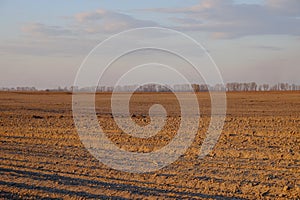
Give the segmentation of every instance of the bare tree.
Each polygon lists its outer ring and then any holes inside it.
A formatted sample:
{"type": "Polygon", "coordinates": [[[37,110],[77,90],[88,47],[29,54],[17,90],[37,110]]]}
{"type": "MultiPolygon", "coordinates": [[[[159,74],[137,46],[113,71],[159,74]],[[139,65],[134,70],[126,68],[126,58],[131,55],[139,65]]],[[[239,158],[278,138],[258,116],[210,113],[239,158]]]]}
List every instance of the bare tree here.
{"type": "Polygon", "coordinates": [[[269,90],[269,85],[267,84],[263,84],[263,90],[265,91],[269,90]]]}

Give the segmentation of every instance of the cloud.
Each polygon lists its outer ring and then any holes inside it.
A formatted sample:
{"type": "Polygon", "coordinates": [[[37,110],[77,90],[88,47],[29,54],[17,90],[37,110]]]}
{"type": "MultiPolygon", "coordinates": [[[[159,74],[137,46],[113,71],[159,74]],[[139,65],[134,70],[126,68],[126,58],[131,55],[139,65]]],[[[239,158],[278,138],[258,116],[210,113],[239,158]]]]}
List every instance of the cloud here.
{"type": "Polygon", "coordinates": [[[51,36],[55,37],[60,36],[69,36],[74,34],[74,32],[70,29],[65,28],[60,26],[53,26],[47,25],[40,23],[32,23],[24,25],[22,28],[21,28],[24,33],[35,36],[51,36]]]}
{"type": "Polygon", "coordinates": [[[111,13],[105,10],[96,10],[98,11],[90,12],[85,12],[76,14],[75,17],[79,22],[82,22],[91,21],[103,19],[103,18],[109,16],[107,15],[111,15],[114,13],[111,13]]]}
{"type": "Polygon", "coordinates": [[[62,56],[85,55],[100,41],[108,37],[107,35],[128,29],[147,26],[158,26],[157,23],[151,21],[136,19],[129,15],[107,10],[95,10],[97,11],[85,12],[76,14],[76,15],[65,17],[66,20],[59,23],[62,25],[50,25],[42,23],[29,23],[25,24],[20,28],[23,34],[21,40],[16,40],[4,41],[0,49],[0,53],[7,55],[11,54],[32,56],[33,55],[44,56],[49,55],[62,56]]]}
{"type": "Polygon", "coordinates": [[[35,37],[38,36],[46,38],[59,37],[82,36],[92,34],[102,34],[119,32],[127,29],[134,28],[149,26],[159,26],[158,23],[151,21],[147,20],[143,20],[137,19],[129,15],[112,11],[100,9],[95,11],[78,13],[71,17],[65,17],[69,23],[64,26],[52,25],[48,25],[41,23],[30,23],[26,24],[21,28],[22,32],[35,37]]]}
{"type": "Polygon", "coordinates": [[[151,26],[158,26],[158,24],[152,21],[146,20],[142,20],[134,18],[131,16],[126,14],[100,9],[99,10],[88,12],[79,13],[75,15],[75,19],[77,20],[87,33],[116,32],[122,31],[127,29],[140,27],[151,26]]]}
{"type": "Polygon", "coordinates": [[[169,14],[183,17],[172,19],[175,24],[173,28],[181,30],[196,31],[203,31],[211,33],[211,36],[215,38],[234,38],[252,35],[277,34],[300,35],[300,0],[267,0],[262,4],[237,4],[232,0],[202,0],[199,4],[189,7],[183,8],[165,9],[161,8],[157,9],[148,9],[147,11],[163,13],[169,13],[169,14]],[[199,24],[194,22],[199,21],[199,24]]]}
{"type": "Polygon", "coordinates": [[[274,46],[259,45],[255,46],[252,46],[252,48],[261,49],[266,50],[270,51],[268,50],[275,51],[279,51],[283,50],[283,48],[274,46]]]}

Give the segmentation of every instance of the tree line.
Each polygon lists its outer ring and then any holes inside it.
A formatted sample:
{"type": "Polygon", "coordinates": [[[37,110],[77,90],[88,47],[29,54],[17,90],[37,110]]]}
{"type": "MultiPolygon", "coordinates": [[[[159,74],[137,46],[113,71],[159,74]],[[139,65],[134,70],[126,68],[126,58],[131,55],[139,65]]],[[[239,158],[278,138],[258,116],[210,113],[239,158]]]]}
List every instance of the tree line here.
{"type": "Polygon", "coordinates": [[[123,92],[135,91],[140,92],[169,92],[172,90],[178,92],[197,91],[195,92],[216,91],[300,91],[300,85],[284,83],[280,83],[272,85],[268,84],[258,84],[254,82],[243,83],[233,82],[232,83],[222,84],[217,84],[213,86],[206,84],[178,84],[171,86],[167,85],[165,86],[153,84],[149,84],[141,86],[135,85],[115,86],[117,87],[107,86],[98,86],[86,87],[80,88],[75,86],[67,87],[60,87],[53,89],[45,89],[39,90],[34,87],[11,87],[13,88],[4,87],[0,88],[1,91],[39,91],[70,92],[74,91],[91,92],[95,92],[93,91],[102,92],[110,92],[114,91],[123,92]]]}

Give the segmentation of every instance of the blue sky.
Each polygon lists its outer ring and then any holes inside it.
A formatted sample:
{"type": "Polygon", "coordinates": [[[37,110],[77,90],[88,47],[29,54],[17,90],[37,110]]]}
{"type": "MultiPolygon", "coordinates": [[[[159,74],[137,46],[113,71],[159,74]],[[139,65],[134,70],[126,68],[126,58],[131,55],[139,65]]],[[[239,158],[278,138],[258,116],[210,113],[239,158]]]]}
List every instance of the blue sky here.
{"type": "Polygon", "coordinates": [[[180,31],[194,38],[206,47],[219,67],[225,82],[237,81],[242,82],[250,81],[274,83],[279,82],[300,83],[298,76],[300,72],[299,64],[300,40],[300,0],[238,0],[234,1],[228,0],[175,0],[169,1],[163,0],[145,1],[137,0],[115,1],[98,1],[94,0],[84,1],[75,0],[71,3],[65,0],[39,1],[27,0],[29,1],[1,0],[0,5],[0,22],[1,26],[0,37],[0,87],[13,87],[22,85],[42,88],[72,85],[77,71],[82,61],[92,48],[111,35],[132,28],[151,26],[162,26],[180,31]]]}

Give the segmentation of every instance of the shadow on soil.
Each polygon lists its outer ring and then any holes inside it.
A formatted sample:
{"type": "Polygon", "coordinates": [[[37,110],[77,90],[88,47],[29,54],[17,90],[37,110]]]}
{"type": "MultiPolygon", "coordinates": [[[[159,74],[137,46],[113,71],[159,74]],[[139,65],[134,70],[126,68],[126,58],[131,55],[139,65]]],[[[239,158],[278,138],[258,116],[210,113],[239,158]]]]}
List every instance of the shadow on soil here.
{"type": "MultiPolygon", "coordinates": [[[[33,172],[6,168],[0,167],[0,173],[9,173],[14,174],[18,176],[28,177],[34,180],[41,181],[52,181],[56,182],[59,187],[59,185],[70,186],[83,186],[95,188],[102,188],[104,187],[114,191],[128,191],[135,194],[146,196],[157,196],[174,198],[182,196],[196,198],[226,199],[242,199],[238,198],[229,197],[218,195],[210,195],[199,193],[185,192],[181,192],[173,190],[161,189],[146,187],[136,186],[127,184],[117,183],[112,183],[94,180],[90,180],[86,179],[63,176],[55,174],[48,174],[37,172],[33,172]],[[170,196],[171,193],[175,195],[170,196]]],[[[25,183],[18,183],[11,181],[10,182],[4,181],[0,181],[0,185],[5,186],[27,189],[32,190],[38,190],[46,192],[55,193],[62,195],[78,196],[79,197],[87,198],[108,199],[106,198],[115,199],[125,199],[117,196],[113,197],[109,196],[94,194],[88,192],[82,191],[74,191],[52,187],[40,186],[32,185],[25,183]]],[[[12,197],[16,194],[6,194],[7,196],[12,197]]]]}

